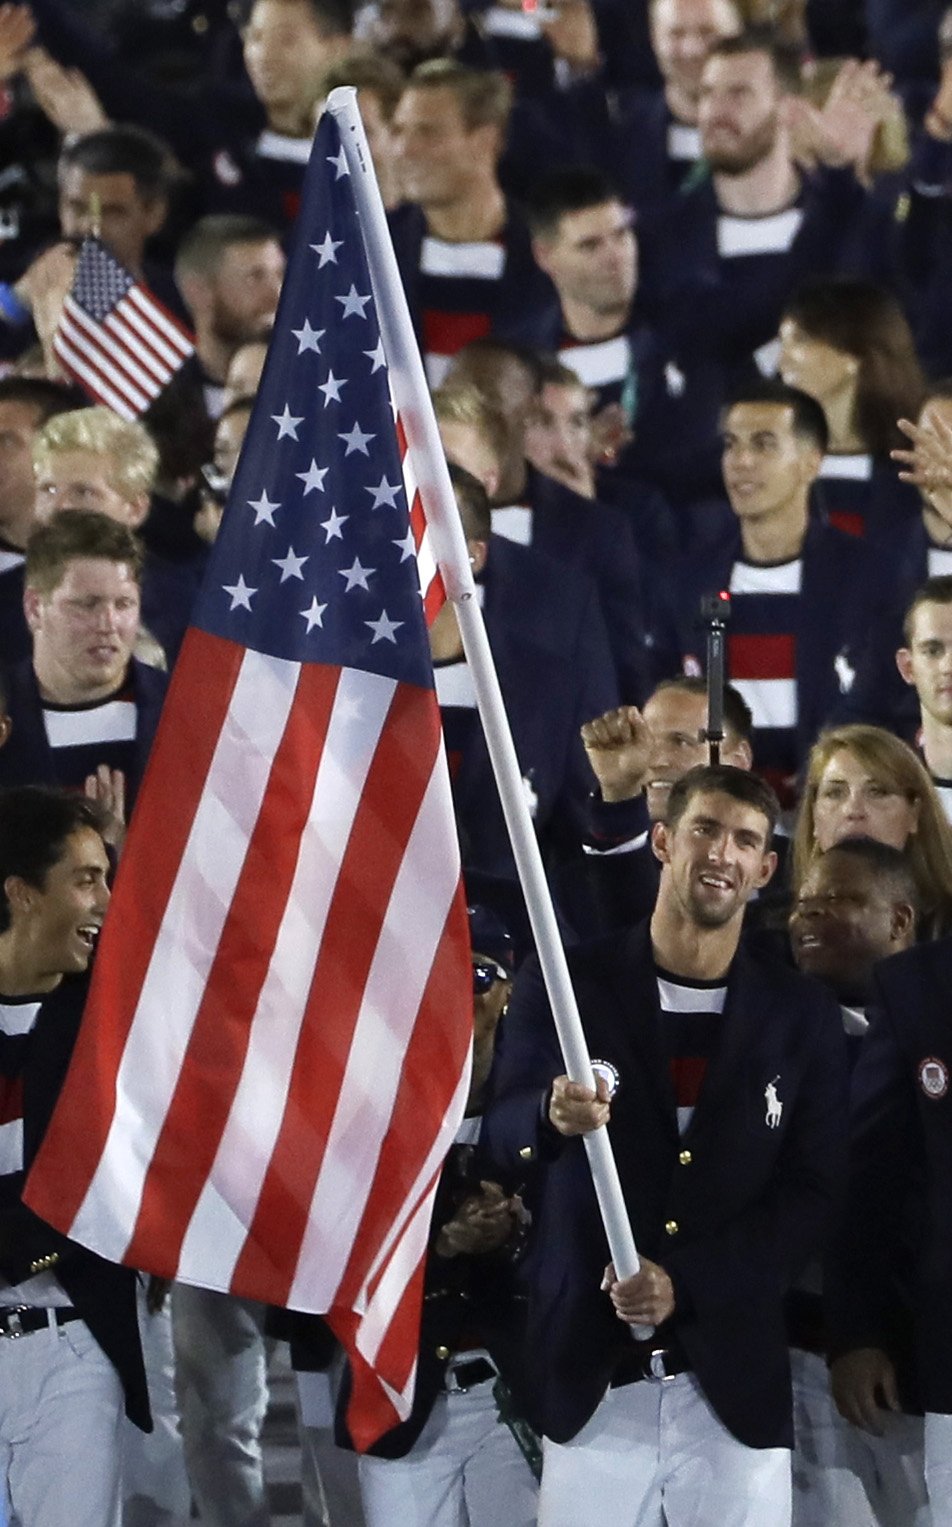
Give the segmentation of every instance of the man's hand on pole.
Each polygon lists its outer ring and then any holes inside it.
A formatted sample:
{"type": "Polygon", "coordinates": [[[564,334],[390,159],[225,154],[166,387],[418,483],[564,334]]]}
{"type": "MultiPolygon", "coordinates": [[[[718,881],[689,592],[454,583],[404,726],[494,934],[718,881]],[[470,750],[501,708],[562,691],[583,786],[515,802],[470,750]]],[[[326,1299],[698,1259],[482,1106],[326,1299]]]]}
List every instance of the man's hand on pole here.
{"type": "Polygon", "coordinates": [[[564,1136],[569,1137],[587,1134],[607,1123],[610,1115],[608,1087],[603,1078],[598,1078],[595,1092],[581,1084],[570,1081],[566,1075],[554,1078],[549,1106],[549,1120],[555,1129],[564,1136]]]}
{"type": "Polygon", "coordinates": [[[605,1270],[602,1287],[609,1295],[619,1319],[630,1325],[656,1327],[671,1316],[675,1309],[675,1295],[671,1279],[662,1267],[642,1257],[639,1272],[628,1279],[617,1279],[614,1264],[609,1263],[605,1270]]]}

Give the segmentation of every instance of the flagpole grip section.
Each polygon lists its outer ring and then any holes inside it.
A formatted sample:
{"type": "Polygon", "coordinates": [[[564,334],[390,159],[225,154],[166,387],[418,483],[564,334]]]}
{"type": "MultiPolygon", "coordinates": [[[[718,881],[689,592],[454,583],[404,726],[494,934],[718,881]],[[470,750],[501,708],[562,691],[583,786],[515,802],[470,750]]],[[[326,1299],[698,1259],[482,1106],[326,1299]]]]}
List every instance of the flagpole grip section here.
{"type": "MultiPolygon", "coordinates": [[[[482,724],[568,1075],[594,1091],[595,1079],[497,677],[480,608],[476,599],[468,552],[429,394],[429,389],[353,87],[340,87],[330,93],[325,108],[336,118],[368,249],[372,249],[371,276],[393,393],[417,468],[418,480],[446,592],[455,605],[465,654],[471,671],[482,724]]],[[[640,1265],[608,1133],[603,1127],[583,1136],[612,1260],[619,1278],[635,1276],[640,1265]]],[[[634,1336],[647,1336],[651,1331],[633,1326],[634,1336]]]]}

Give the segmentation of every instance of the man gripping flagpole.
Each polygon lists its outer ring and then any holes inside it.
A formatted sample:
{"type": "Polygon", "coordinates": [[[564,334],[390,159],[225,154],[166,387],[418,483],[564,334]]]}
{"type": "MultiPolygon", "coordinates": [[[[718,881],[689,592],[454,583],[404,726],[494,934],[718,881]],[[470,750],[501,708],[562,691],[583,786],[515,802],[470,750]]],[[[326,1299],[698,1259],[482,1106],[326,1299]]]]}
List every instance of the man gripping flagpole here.
{"type": "MultiPolygon", "coordinates": [[[[473,580],[472,571],[422,363],[389,234],[385,214],[353,88],[341,87],[330,94],[326,110],[336,118],[368,245],[377,252],[371,268],[382,335],[390,370],[390,385],[425,509],[427,529],[447,594],[455,604],[466,659],[472,673],[478,707],[568,1075],[594,1091],[595,1081],[515,750],[473,580]]],[[[613,1262],[619,1277],[635,1276],[640,1266],[607,1131],[602,1129],[584,1139],[613,1262]]]]}

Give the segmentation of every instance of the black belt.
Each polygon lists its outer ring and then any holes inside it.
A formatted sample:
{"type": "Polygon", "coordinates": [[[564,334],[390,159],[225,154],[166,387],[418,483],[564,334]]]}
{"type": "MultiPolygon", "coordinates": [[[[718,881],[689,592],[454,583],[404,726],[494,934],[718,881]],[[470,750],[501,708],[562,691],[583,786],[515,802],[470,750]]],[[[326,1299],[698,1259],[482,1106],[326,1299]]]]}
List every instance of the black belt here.
{"type": "Polygon", "coordinates": [[[454,1363],[447,1368],[444,1380],[445,1386],[449,1392],[464,1393],[477,1385],[498,1377],[498,1371],[494,1364],[485,1358],[475,1358],[468,1361],[454,1363]]]}
{"type": "Polygon", "coordinates": [[[609,1386],[613,1388],[622,1387],[631,1383],[646,1380],[662,1380],[672,1378],[691,1369],[690,1362],[679,1343],[669,1342],[667,1346],[634,1348],[623,1355],[616,1366],[609,1386]]]}
{"type": "Polygon", "coordinates": [[[51,1315],[55,1325],[59,1326],[82,1318],[77,1310],[70,1308],[46,1308],[26,1306],[0,1307],[0,1338],[15,1339],[49,1327],[51,1315]]]}

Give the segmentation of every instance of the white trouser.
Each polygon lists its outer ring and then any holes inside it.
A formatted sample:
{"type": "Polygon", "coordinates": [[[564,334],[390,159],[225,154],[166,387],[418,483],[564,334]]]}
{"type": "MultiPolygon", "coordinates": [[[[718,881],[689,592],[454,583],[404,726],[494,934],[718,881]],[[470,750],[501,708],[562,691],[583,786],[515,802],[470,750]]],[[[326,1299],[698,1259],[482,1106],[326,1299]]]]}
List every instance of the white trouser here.
{"type": "Polygon", "coordinates": [[[83,1322],[75,1321],[15,1338],[0,1338],[0,1473],[5,1485],[6,1508],[11,1527],[115,1527],[119,1520],[120,1482],[120,1433],[124,1404],[120,1379],[83,1322]]]}
{"type": "Polygon", "coordinates": [[[850,1425],[839,1415],[833,1400],[825,1358],[796,1349],[791,1350],[796,1444],[793,1457],[793,1527],[918,1527],[929,1527],[923,1460],[923,1424],[921,1418],[882,1411],[883,1436],[876,1437],[850,1425]]]}
{"type": "Polygon", "coordinates": [[[357,1457],[352,1451],[337,1446],[334,1440],[334,1418],[339,1380],[340,1362],[335,1359],[329,1371],[295,1373],[301,1451],[302,1527],[365,1527],[360,1494],[357,1457]]]}
{"type": "Polygon", "coordinates": [[[186,1462],[192,1489],[205,1527],[268,1527],[269,1517],[262,1467],[261,1435],[268,1399],[263,1305],[206,1290],[178,1284],[172,1290],[172,1315],[177,1385],[186,1462]]]}
{"type": "Polygon", "coordinates": [[[925,1468],[932,1519],[932,1527],[952,1527],[952,1415],[929,1412],[925,1418],[925,1468]]]}
{"type": "Polygon", "coordinates": [[[169,1298],[162,1310],[154,1314],[146,1308],[145,1285],[140,1283],[138,1305],[139,1323],[154,1429],[146,1434],[127,1420],[123,1424],[122,1451],[122,1527],[188,1527],[191,1499],[178,1414],[169,1298]]]}
{"type": "Polygon", "coordinates": [[[570,1442],[561,1445],[546,1439],[538,1527],[687,1527],[789,1527],[791,1508],[790,1455],[786,1449],[753,1449],[736,1440],[715,1415],[692,1373],[661,1380],[641,1380],[608,1391],[590,1420],[570,1442]]]}
{"type": "MultiPolygon", "coordinates": [[[[440,1393],[417,1441],[405,1457],[391,1460],[364,1455],[359,1458],[359,1475],[365,1520],[369,1527],[534,1527],[539,1489],[527,1463],[506,1425],[500,1420],[492,1392],[494,1380],[487,1380],[464,1392],[440,1393]]],[[[611,1518],[602,1518],[599,1527],[611,1518]]]]}

